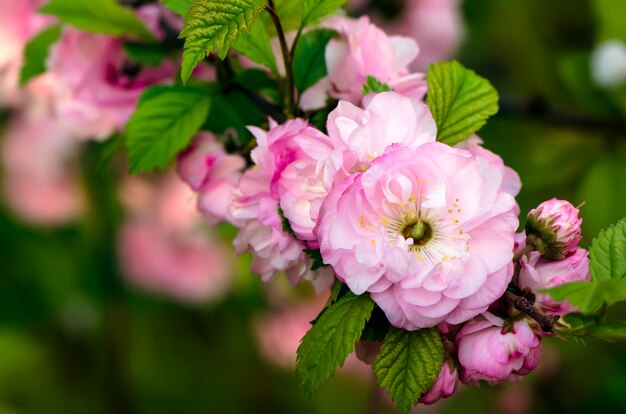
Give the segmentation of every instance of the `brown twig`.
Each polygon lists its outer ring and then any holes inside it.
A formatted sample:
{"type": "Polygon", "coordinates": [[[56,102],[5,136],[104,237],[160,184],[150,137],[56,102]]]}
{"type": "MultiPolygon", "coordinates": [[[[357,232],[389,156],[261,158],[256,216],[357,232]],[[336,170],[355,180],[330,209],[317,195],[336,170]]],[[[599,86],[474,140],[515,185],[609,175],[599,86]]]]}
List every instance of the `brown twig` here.
{"type": "Polygon", "coordinates": [[[512,305],[517,309],[523,312],[536,321],[544,332],[553,332],[554,326],[558,319],[558,316],[546,315],[538,309],[525,297],[516,295],[510,291],[506,291],[502,298],[506,302],[512,305]]]}
{"type": "Polygon", "coordinates": [[[277,32],[283,58],[285,69],[287,85],[285,94],[285,102],[288,113],[291,117],[295,114],[294,97],[294,84],[292,63],[293,57],[288,47],[284,31],[275,5],[273,0],[268,0],[268,5],[265,9],[271,17],[277,32]]]}

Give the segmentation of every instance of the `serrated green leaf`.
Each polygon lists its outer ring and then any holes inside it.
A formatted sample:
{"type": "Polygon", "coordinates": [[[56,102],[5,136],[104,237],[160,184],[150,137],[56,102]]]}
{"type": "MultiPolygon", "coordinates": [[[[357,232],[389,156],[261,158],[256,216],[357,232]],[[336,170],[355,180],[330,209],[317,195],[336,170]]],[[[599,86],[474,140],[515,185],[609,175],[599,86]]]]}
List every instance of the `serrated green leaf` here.
{"type": "Polygon", "coordinates": [[[386,84],[380,81],[373,76],[369,75],[366,79],[366,83],[363,85],[362,94],[366,95],[369,93],[379,93],[383,92],[392,91],[393,89],[386,84]]]}
{"type": "Polygon", "coordinates": [[[145,91],[140,100],[136,111],[131,117],[126,129],[127,136],[126,143],[129,152],[130,168],[132,173],[158,168],[163,169],[174,156],[188,145],[192,137],[196,134],[208,115],[211,101],[207,88],[197,87],[167,86],[155,86],[145,91]]]}
{"type": "Polygon", "coordinates": [[[162,1],[168,9],[178,14],[183,17],[185,16],[190,5],[192,0],[162,0],[162,1]]]}
{"type": "Polygon", "coordinates": [[[257,20],[261,12],[267,4],[267,0],[193,0],[189,7],[180,37],[185,39],[181,76],[184,83],[187,81],[196,65],[210,53],[217,52],[220,58],[225,58],[229,49],[238,39],[241,34],[250,31],[257,20]]]}
{"type": "Polygon", "coordinates": [[[62,22],[86,31],[96,33],[102,33],[117,36],[127,35],[131,36],[135,36],[144,40],[151,41],[155,40],[153,36],[142,22],[131,9],[122,6],[115,0],[52,0],[39,10],[42,14],[49,14],[58,17],[62,22]]]}
{"type": "Polygon", "coordinates": [[[444,348],[439,334],[436,329],[424,329],[416,331],[408,331],[400,329],[392,328],[386,336],[381,350],[374,363],[373,367],[379,386],[385,388],[396,403],[400,412],[408,413],[412,406],[416,405],[420,397],[431,389],[437,378],[444,360],[444,348]]]}
{"type": "Polygon", "coordinates": [[[626,218],[602,231],[593,241],[590,250],[590,265],[592,280],[604,280],[624,277],[626,274],[626,218]]]}
{"type": "Polygon", "coordinates": [[[125,42],[124,47],[125,51],[132,61],[138,64],[152,67],[156,67],[162,64],[164,59],[168,56],[168,52],[160,47],[160,45],[154,44],[146,44],[134,42],[125,42]]]}
{"type": "Polygon", "coordinates": [[[302,0],[302,14],[301,27],[304,27],[309,24],[317,21],[324,17],[333,13],[345,4],[348,0],[302,0]]]}
{"type": "Polygon", "coordinates": [[[252,27],[250,33],[245,33],[240,36],[234,47],[234,49],[241,53],[253,61],[269,68],[274,74],[278,73],[275,56],[271,47],[270,40],[264,26],[263,21],[259,19],[252,27]]]}
{"type": "Polygon", "coordinates": [[[497,113],[498,109],[498,93],[489,82],[472,71],[463,67],[460,63],[453,61],[433,64],[429,67],[427,78],[428,86],[427,103],[436,122],[438,131],[437,140],[449,145],[454,145],[464,140],[477,131],[484,125],[489,117],[497,113]]]}
{"type": "Polygon", "coordinates": [[[620,278],[618,279],[610,279],[587,282],[580,281],[564,284],[553,288],[541,290],[540,292],[549,294],[554,299],[558,301],[562,301],[566,300],[575,306],[579,308],[582,313],[592,313],[598,311],[603,305],[611,305],[618,302],[626,300],[626,279],[620,278]]]}
{"type": "Polygon", "coordinates": [[[578,314],[569,314],[564,317],[565,322],[569,325],[569,329],[561,329],[557,332],[562,335],[585,336],[591,336],[609,342],[622,341],[626,341],[626,321],[602,321],[597,317],[578,314]]]}
{"type": "Polygon", "coordinates": [[[332,305],[322,314],[314,325],[303,338],[297,352],[297,359],[296,372],[308,395],[313,396],[324,382],[333,375],[338,366],[342,366],[346,358],[353,350],[374,307],[374,303],[368,295],[357,296],[352,293],[348,293],[332,305]]]}
{"type": "Polygon", "coordinates": [[[335,33],[333,30],[323,29],[310,31],[302,36],[298,43],[294,54],[293,69],[294,83],[299,93],[301,93],[313,85],[328,74],[325,59],[325,50],[326,46],[335,33]]]}
{"type": "Polygon", "coordinates": [[[46,67],[45,63],[48,56],[49,50],[52,44],[58,40],[61,34],[61,27],[57,24],[42,31],[32,38],[26,45],[24,49],[24,63],[21,69],[19,82],[21,86],[25,85],[29,80],[45,71],[46,67]]]}

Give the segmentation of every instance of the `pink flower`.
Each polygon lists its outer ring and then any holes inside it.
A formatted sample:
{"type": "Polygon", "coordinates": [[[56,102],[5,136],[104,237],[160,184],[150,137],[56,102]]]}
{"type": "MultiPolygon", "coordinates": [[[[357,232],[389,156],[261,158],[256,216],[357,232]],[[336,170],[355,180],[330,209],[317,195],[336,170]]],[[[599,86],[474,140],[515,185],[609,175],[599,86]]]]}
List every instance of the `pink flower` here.
{"type": "Polygon", "coordinates": [[[582,239],[581,230],[582,218],[579,218],[579,210],[567,201],[554,198],[540,204],[536,209],[531,210],[528,214],[527,221],[525,226],[527,235],[534,235],[538,243],[535,247],[541,252],[544,257],[552,259],[561,259],[573,252],[578,244],[582,239]]]}
{"type": "Polygon", "coordinates": [[[238,182],[245,165],[245,161],[240,155],[229,155],[211,133],[202,132],[196,136],[189,147],[179,154],[177,169],[179,175],[191,188],[194,192],[198,193],[198,209],[202,212],[209,223],[214,224],[227,219],[228,214],[233,198],[233,192],[238,182]]]}
{"type": "Polygon", "coordinates": [[[402,14],[397,24],[390,28],[390,32],[400,34],[415,39],[420,47],[420,53],[410,66],[413,70],[426,70],[429,64],[451,58],[455,54],[462,39],[464,30],[460,7],[461,0],[407,0],[406,9],[402,14]]]}
{"type": "Polygon", "coordinates": [[[257,140],[257,146],[250,154],[256,166],[244,173],[236,190],[231,212],[232,221],[240,230],[235,242],[239,254],[249,249],[254,253],[253,271],[268,280],[280,271],[286,271],[292,283],[297,283],[302,278],[313,281],[318,292],[330,286],[333,280],[333,271],[326,267],[316,272],[310,270],[311,262],[303,250],[307,245],[284,230],[282,217],[278,214],[282,196],[285,201],[285,209],[284,214],[293,220],[294,228],[305,240],[313,227],[309,216],[312,206],[320,203],[319,197],[324,195],[323,189],[318,188],[320,184],[319,171],[315,170],[318,162],[321,167],[325,157],[331,149],[331,143],[329,138],[300,119],[294,119],[281,125],[271,122],[269,133],[254,127],[249,128],[257,140]]]}
{"type": "Polygon", "coordinates": [[[0,104],[15,104],[19,99],[18,77],[23,63],[23,49],[27,42],[52,20],[50,17],[37,15],[36,11],[46,0],[0,0],[0,43],[3,47],[0,47],[0,104]]]}
{"type": "Polygon", "coordinates": [[[577,248],[564,259],[560,260],[551,260],[543,258],[539,252],[531,252],[525,257],[520,260],[521,266],[519,278],[519,286],[522,288],[527,288],[536,293],[536,299],[535,304],[548,314],[563,316],[568,313],[576,311],[576,308],[567,302],[556,302],[548,295],[536,292],[541,289],[551,288],[562,284],[577,281],[590,281],[590,275],[588,251],[581,248],[577,248]]]}
{"type": "Polygon", "coordinates": [[[25,113],[10,121],[2,141],[2,157],[4,189],[6,201],[16,215],[28,222],[39,225],[57,225],[66,223],[77,218],[83,206],[77,180],[69,162],[75,151],[75,141],[63,131],[55,121],[45,114],[35,112],[31,114],[25,113]]]}
{"type": "Polygon", "coordinates": [[[457,368],[452,363],[445,361],[441,368],[440,373],[434,385],[420,400],[420,402],[427,405],[434,404],[442,398],[450,397],[456,391],[459,380],[457,368]]]}
{"type": "Polygon", "coordinates": [[[134,112],[138,98],[146,87],[156,84],[170,82],[176,71],[172,62],[166,61],[158,67],[142,67],[130,61],[123,48],[124,40],[80,31],[66,27],[58,44],[51,47],[48,69],[58,75],[59,81],[57,92],[57,115],[66,128],[79,138],[102,140],[123,129],[130,116],[134,112]]]}
{"type": "Polygon", "coordinates": [[[456,148],[460,148],[468,150],[473,154],[486,160],[492,165],[497,167],[502,170],[503,178],[502,189],[514,197],[518,195],[522,186],[520,178],[517,172],[511,168],[505,165],[501,157],[486,149],[482,146],[483,142],[478,136],[474,135],[466,140],[456,145],[456,148]]]}
{"type": "Polygon", "coordinates": [[[335,145],[346,149],[343,162],[343,168],[347,173],[365,170],[370,162],[384,152],[388,146],[398,143],[415,149],[421,145],[436,140],[437,131],[435,122],[427,106],[416,99],[412,99],[393,92],[385,92],[378,94],[371,94],[364,99],[364,110],[346,101],[340,101],[336,109],[329,114],[327,124],[328,133],[335,145]]]}
{"type": "Polygon", "coordinates": [[[371,23],[368,17],[364,16],[357,20],[335,16],[326,20],[324,25],[339,32],[342,37],[329,41],[326,50],[326,62],[328,77],[323,79],[303,95],[302,100],[305,109],[323,106],[326,93],[335,98],[358,104],[363,97],[362,90],[368,76],[372,76],[388,85],[401,94],[419,99],[423,97],[426,91],[426,84],[423,73],[410,73],[407,65],[418,56],[419,48],[414,40],[399,36],[388,36],[378,27],[371,23]]]}
{"type": "Polygon", "coordinates": [[[461,365],[461,381],[466,384],[471,383],[478,384],[480,380],[485,380],[492,385],[498,382],[504,381],[515,382],[536,368],[541,353],[540,340],[525,320],[516,321],[511,328],[504,326],[504,321],[492,315],[486,315],[490,320],[479,318],[468,323],[457,333],[456,342],[458,353],[458,358],[461,365]]]}
{"type": "Polygon", "coordinates": [[[410,330],[434,326],[443,321],[454,324],[466,321],[486,310],[490,304],[501,296],[513,276],[513,236],[518,223],[516,212],[518,208],[514,198],[502,188],[503,174],[501,169],[465,150],[455,149],[437,142],[420,145],[415,151],[407,146],[393,145],[383,155],[372,162],[367,171],[351,175],[335,186],[323,203],[316,230],[324,263],[332,265],[337,275],[357,296],[368,291],[394,326],[410,330]]]}
{"type": "Polygon", "coordinates": [[[185,185],[174,177],[170,177],[158,184],[152,185],[141,179],[129,177],[122,187],[121,198],[128,212],[128,219],[123,225],[119,235],[119,253],[122,269],[132,283],[146,290],[170,296],[187,302],[196,303],[208,300],[215,300],[223,296],[231,285],[231,275],[232,265],[229,251],[218,242],[211,239],[202,225],[200,218],[192,203],[193,195],[185,185]]]}

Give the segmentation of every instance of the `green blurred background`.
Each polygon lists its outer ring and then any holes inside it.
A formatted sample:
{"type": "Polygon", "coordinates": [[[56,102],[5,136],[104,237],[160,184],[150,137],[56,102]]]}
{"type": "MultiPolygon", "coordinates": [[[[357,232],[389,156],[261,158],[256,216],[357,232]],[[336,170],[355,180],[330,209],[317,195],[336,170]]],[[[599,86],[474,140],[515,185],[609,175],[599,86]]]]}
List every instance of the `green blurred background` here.
{"type": "MultiPolygon", "coordinates": [[[[349,373],[337,375],[325,385],[315,402],[306,398],[290,367],[274,365],[262,356],[254,331],[255,321],[272,306],[258,277],[248,273],[249,257],[238,259],[235,287],[228,296],[212,304],[189,306],[128,287],[115,263],[115,229],[121,219],[110,164],[96,162],[107,149],[92,143],[85,153],[85,181],[98,189],[89,195],[91,210],[80,223],[58,229],[40,229],[21,223],[3,206],[0,214],[0,414],[21,413],[365,413],[372,397],[372,380],[368,375],[349,373]]],[[[491,80],[501,94],[501,110],[480,133],[487,147],[501,155],[521,175],[524,186],[518,199],[523,213],[552,196],[570,200],[573,204],[586,203],[583,208],[585,244],[604,227],[626,215],[626,89],[603,90],[592,84],[589,67],[591,51],[602,40],[616,38],[626,41],[626,2],[619,0],[466,0],[462,6],[466,34],[457,60],[491,80]]],[[[522,383],[511,386],[460,389],[455,396],[433,407],[417,407],[417,411],[452,413],[461,412],[546,413],[626,412],[626,349],[623,345],[600,343],[591,339],[584,343],[547,338],[540,367],[522,383]]],[[[218,230],[225,238],[233,238],[232,230],[224,226],[218,230]]],[[[376,1],[378,8],[388,8],[396,2],[376,1]]],[[[626,309],[616,308],[615,314],[626,318],[626,309]]],[[[394,412],[383,400],[382,411],[394,412]]],[[[294,295],[307,295],[306,287],[294,295]]]]}

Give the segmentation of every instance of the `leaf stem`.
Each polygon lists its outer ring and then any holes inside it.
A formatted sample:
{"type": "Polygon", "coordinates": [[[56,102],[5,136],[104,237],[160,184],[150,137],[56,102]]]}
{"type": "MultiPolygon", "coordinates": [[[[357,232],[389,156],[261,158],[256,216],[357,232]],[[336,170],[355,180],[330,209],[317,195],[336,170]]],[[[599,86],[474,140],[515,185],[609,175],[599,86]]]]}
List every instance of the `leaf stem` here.
{"type": "Polygon", "coordinates": [[[522,296],[519,296],[507,290],[504,294],[502,298],[504,301],[512,305],[517,309],[523,312],[539,323],[539,325],[544,332],[553,332],[554,326],[558,320],[558,316],[550,315],[546,315],[538,309],[526,298],[522,296]]]}
{"type": "Polygon", "coordinates": [[[286,76],[287,86],[285,94],[285,100],[287,115],[292,118],[295,114],[293,69],[292,66],[293,60],[293,56],[288,47],[284,31],[273,0],[268,0],[268,5],[265,10],[268,12],[276,28],[284,63],[286,76]]]}

